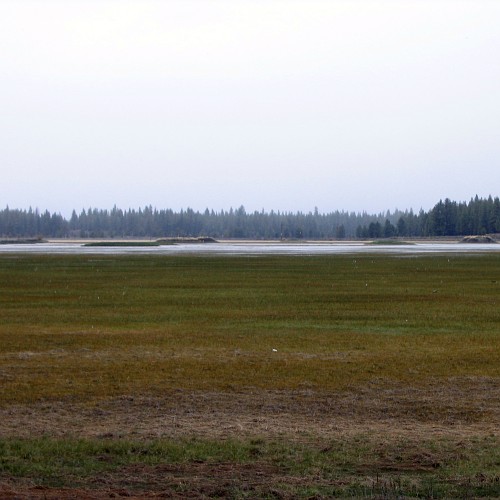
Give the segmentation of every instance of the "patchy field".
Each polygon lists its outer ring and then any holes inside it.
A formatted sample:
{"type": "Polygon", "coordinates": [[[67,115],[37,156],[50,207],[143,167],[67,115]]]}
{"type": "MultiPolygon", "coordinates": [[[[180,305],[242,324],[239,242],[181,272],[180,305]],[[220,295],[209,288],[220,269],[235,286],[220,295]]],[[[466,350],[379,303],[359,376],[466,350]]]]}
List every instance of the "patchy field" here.
{"type": "Polygon", "coordinates": [[[251,498],[353,496],[463,498],[500,496],[500,454],[498,438],[500,408],[500,257],[495,255],[390,257],[381,255],[297,257],[40,256],[2,255],[0,259],[0,497],[103,497],[112,495],[251,498]]]}

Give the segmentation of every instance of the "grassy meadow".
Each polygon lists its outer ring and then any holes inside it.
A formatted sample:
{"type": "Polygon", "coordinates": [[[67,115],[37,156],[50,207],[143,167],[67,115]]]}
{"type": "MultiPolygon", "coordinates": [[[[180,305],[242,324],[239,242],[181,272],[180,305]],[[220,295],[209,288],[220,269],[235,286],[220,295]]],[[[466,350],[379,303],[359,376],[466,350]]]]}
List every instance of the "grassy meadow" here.
{"type": "Polygon", "coordinates": [[[386,256],[382,255],[226,257],[176,256],[24,255],[0,255],[0,419],[0,479],[16,485],[41,484],[62,488],[72,485],[98,492],[102,486],[92,480],[97,475],[108,474],[106,488],[121,487],[136,493],[157,487],[179,494],[196,492],[203,496],[240,497],[381,496],[453,498],[500,497],[500,456],[497,429],[500,367],[500,255],[438,255],[386,256]],[[229,467],[239,480],[193,486],[187,478],[195,471],[207,480],[229,467]],[[173,478],[174,484],[155,483],[160,476],[173,478]],[[149,483],[131,478],[149,476],[149,483]]]}

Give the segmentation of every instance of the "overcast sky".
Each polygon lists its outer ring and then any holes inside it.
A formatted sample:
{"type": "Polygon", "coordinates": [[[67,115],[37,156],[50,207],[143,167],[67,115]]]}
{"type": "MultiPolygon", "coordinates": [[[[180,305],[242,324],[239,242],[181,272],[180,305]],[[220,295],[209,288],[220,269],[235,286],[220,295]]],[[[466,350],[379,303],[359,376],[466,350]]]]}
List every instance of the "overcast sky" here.
{"type": "Polygon", "coordinates": [[[312,211],[317,206],[320,212],[340,210],[377,212],[398,208],[429,209],[442,197],[466,202],[473,196],[500,195],[500,1],[258,0],[0,0],[0,207],[48,209],[69,216],[72,209],[153,206],[159,208],[227,209],[244,205],[247,210],[312,211]]]}

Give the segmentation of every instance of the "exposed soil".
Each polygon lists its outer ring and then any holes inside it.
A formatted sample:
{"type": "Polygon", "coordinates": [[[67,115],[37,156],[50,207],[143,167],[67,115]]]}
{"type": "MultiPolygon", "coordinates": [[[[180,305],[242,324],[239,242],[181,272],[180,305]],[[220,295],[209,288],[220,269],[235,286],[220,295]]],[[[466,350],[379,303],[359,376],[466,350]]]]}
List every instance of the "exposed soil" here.
{"type": "Polygon", "coordinates": [[[481,236],[465,236],[461,241],[461,243],[496,243],[496,240],[492,237],[488,235],[485,235],[481,236]]]}
{"type": "Polygon", "coordinates": [[[119,473],[104,475],[94,480],[95,485],[92,489],[35,487],[27,485],[11,485],[6,482],[0,484],[0,498],[17,499],[83,499],[87,500],[124,497],[129,498],[232,498],[236,491],[243,492],[247,498],[261,498],[265,495],[277,498],[293,498],[287,486],[307,486],[313,480],[316,485],[322,482],[325,487],[334,483],[315,478],[296,477],[282,474],[277,468],[264,464],[202,464],[192,463],[185,465],[164,465],[154,466],[136,465],[123,468],[119,473]],[[122,486],[119,488],[114,487],[118,482],[122,486]]]}

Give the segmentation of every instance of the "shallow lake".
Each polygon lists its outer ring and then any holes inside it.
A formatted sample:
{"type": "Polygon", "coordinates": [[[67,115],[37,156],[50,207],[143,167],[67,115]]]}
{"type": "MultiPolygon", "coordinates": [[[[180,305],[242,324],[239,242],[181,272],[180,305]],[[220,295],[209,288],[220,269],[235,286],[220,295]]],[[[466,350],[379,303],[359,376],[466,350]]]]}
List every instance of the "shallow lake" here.
{"type": "Polygon", "coordinates": [[[12,244],[0,245],[0,254],[14,253],[33,254],[88,254],[115,255],[138,254],[171,255],[191,254],[200,255],[316,255],[377,253],[382,254],[399,254],[403,255],[437,253],[500,253],[500,244],[428,243],[419,243],[408,245],[372,245],[360,242],[339,243],[335,242],[306,242],[302,243],[278,242],[228,242],[197,244],[181,244],[161,246],[143,247],[138,246],[122,247],[87,247],[80,243],[58,243],[20,244],[12,244]]]}

